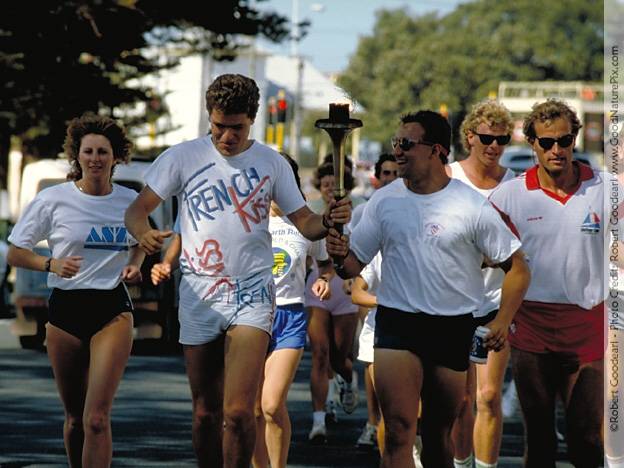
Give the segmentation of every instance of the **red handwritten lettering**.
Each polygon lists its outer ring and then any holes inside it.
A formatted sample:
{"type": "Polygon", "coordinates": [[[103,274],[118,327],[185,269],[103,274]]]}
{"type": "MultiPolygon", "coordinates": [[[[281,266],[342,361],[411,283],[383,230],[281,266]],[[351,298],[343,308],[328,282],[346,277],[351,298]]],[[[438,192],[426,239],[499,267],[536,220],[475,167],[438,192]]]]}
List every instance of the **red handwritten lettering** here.
{"type": "Polygon", "coordinates": [[[265,204],[267,199],[270,201],[268,194],[262,198],[252,201],[253,199],[263,186],[270,180],[270,176],[265,176],[258,185],[245,199],[240,202],[233,187],[228,187],[228,193],[229,193],[235,208],[234,211],[238,214],[242,224],[246,232],[250,232],[251,228],[248,221],[258,224],[268,216],[268,209],[263,210],[262,214],[258,208],[262,205],[255,205],[258,203],[263,203],[263,198],[265,204]],[[253,213],[245,210],[245,208],[250,203],[253,213]]]}

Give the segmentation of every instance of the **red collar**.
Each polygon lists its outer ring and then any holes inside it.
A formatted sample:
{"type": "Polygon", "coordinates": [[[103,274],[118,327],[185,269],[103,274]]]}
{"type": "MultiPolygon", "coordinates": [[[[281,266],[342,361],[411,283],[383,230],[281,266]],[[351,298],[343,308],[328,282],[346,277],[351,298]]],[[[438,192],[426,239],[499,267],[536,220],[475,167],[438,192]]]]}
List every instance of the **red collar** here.
{"type": "Polygon", "coordinates": [[[578,184],[571,193],[563,197],[549,190],[545,189],[540,186],[538,175],[538,165],[536,165],[527,170],[525,176],[527,190],[536,190],[540,189],[547,195],[564,204],[565,204],[570,197],[575,193],[583,182],[590,180],[595,176],[592,168],[586,164],[580,163],[577,161],[572,161],[579,169],[579,180],[578,184]]]}

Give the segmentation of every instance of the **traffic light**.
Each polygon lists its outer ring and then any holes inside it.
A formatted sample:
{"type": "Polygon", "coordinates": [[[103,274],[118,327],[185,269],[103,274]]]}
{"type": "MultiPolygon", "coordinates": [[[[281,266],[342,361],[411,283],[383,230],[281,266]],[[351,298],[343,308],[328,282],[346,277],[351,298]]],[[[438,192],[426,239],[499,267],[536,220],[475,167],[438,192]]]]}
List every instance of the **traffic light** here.
{"type": "Polygon", "coordinates": [[[288,105],[286,99],[285,91],[281,89],[278,91],[277,100],[277,119],[275,135],[275,143],[277,146],[278,151],[282,151],[284,142],[284,129],[286,120],[287,110],[288,105]]]}
{"type": "Polygon", "coordinates": [[[275,126],[277,118],[277,109],[275,96],[268,99],[268,113],[266,133],[266,144],[275,144],[275,126]]]}
{"type": "Polygon", "coordinates": [[[280,90],[278,93],[277,106],[277,123],[285,123],[286,121],[287,109],[288,105],[285,96],[284,90],[280,90]]]}

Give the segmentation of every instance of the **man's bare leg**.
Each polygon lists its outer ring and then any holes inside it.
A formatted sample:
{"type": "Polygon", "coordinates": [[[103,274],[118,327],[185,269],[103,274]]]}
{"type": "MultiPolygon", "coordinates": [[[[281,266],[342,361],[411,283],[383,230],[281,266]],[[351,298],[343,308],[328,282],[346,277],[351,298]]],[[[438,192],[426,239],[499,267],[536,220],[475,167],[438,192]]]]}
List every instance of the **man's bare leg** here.
{"type": "Polygon", "coordinates": [[[512,348],[511,352],[513,373],[525,425],[525,468],[555,468],[557,442],[555,428],[555,405],[559,370],[553,355],[527,352],[512,348]]]}
{"type": "Polygon", "coordinates": [[[581,366],[578,372],[569,376],[565,382],[562,391],[562,396],[566,410],[566,436],[568,444],[568,453],[572,464],[577,467],[595,467],[602,466],[604,456],[602,435],[603,411],[603,385],[604,363],[602,359],[581,366]]]}
{"type": "Polygon", "coordinates": [[[187,373],[189,380],[193,405],[192,440],[199,467],[206,468],[223,466],[223,453],[222,449],[223,431],[223,394],[224,338],[222,337],[212,342],[201,345],[184,345],[184,353],[187,373]]]}
{"type": "Polygon", "coordinates": [[[465,392],[459,408],[457,417],[454,422],[451,434],[454,450],[454,458],[457,460],[464,460],[468,458],[472,459],[471,456],[473,452],[473,433],[475,420],[474,409],[476,394],[476,365],[471,361],[466,375],[465,392]]]}
{"type": "Polygon", "coordinates": [[[503,419],[502,408],[502,391],[505,372],[510,354],[510,347],[508,342],[501,351],[497,352],[492,351],[488,353],[487,363],[476,365],[477,379],[477,413],[474,428],[474,438],[475,458],[482,462],[490,464],[497,463],[502,440],[503,419]]]}
{"type": "Polygon", "coordinates": [[[451,438],[451,431],[465,395],[466,381],[466,371],[457,371],[439,366],[433,366],[425,371],[425,383],[423,388],[422,397],[423,404],[422,409],[421,430],[423,442],[423,448],[421,459],[424,466],[433,466],[443,468],[453,468],[454,447],[451,438]]]}
{"type": "Polygon", "coordinates": [[[243,325],[237,325],[230,328],[226,334],[224,350],[223,409],[224,428],[223,439],[223,467],[249,468],[255,443],[255,428],[254,405],[263,370],[269,339],[269,334],[259,328],[243,325]]]}
{"type": "Polygon", "coordinates": [[[381,466],[385,468],[400,467],[414,467],[413,454],[413,446],[416,436],[419,400],[423,382],[423,366],[419,357],[411,351],[376,348],[374,352],[375,367],[374,372],[374,381],[385,425],[385,449],[382,456],[381,466]]]}

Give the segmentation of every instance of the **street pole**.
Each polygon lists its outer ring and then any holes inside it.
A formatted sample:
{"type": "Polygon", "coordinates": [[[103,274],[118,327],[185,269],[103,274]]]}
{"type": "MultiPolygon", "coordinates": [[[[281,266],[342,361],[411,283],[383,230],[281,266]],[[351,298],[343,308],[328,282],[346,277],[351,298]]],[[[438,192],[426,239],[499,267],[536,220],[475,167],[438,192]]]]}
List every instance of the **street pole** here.
{"type": "Polygon", "coordinates": [[[290,155],[295,161],[299,161],[300,145],[300,136],[302,124],[303,75],[304,67],[303,59],[299,53],[299,42],[301,38],[301,33],[299,23],[299,0],[292,0],[292,9],[291,24],[292,28],[291,49],[291,54],[296,63],[296,73],[297,78],[293,106],[293,113],[292,122],[290,128],[290,155]]]}

